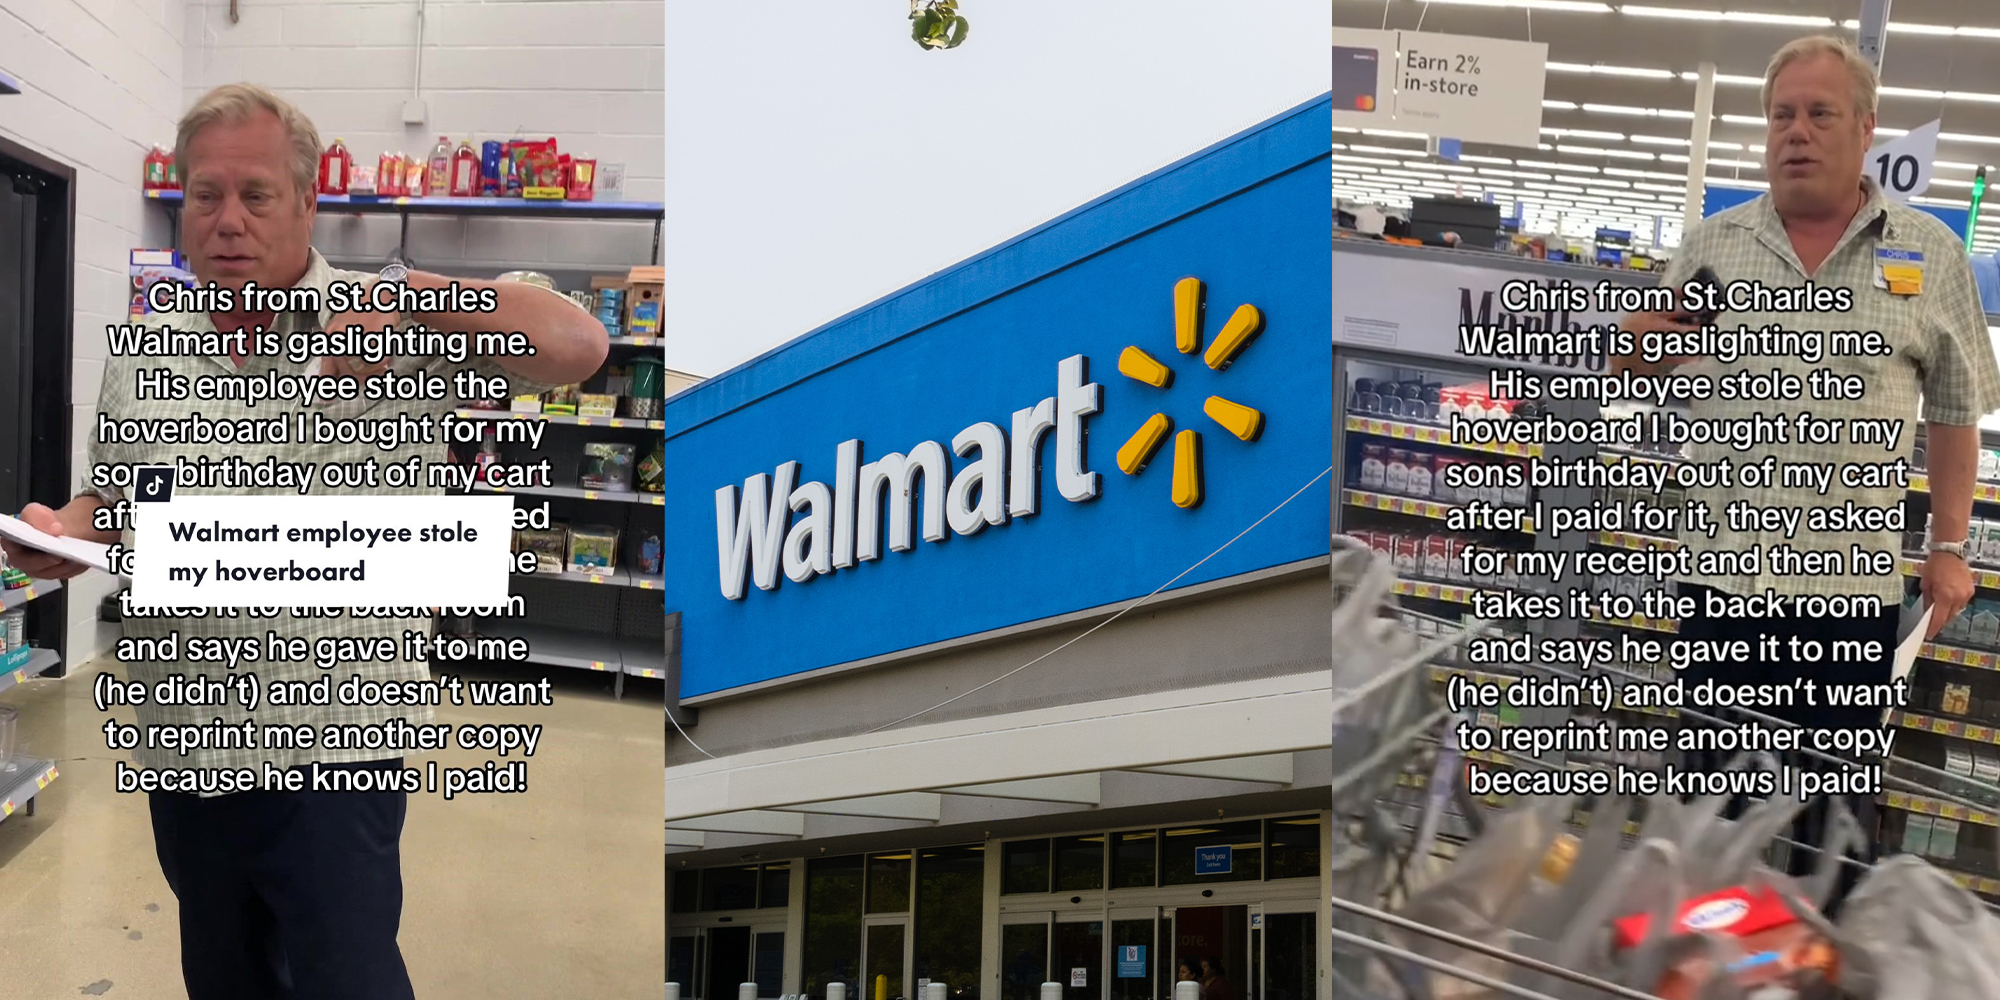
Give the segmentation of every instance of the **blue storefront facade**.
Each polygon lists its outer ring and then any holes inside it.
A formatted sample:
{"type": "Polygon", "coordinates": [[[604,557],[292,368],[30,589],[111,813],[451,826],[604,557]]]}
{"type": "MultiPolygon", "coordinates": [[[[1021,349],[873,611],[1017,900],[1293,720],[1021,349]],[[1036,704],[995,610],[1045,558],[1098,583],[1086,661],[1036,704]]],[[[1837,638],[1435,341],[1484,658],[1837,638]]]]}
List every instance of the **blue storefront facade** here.
{"type": "Polygon", "coordinates": [[[1075,997],[1156,996],[1178,962],[1202,951],[1275,997],[1323,995],[1323,880],[1328,514],[1331,483],[1328,106],[1323,98],[1286,111],[676,396],[666,404],[667,607],[674,620],[669,700],[688,738],[670,734],[667,794],[673,970],[688,997],[755,981],[759,994],[913,996],[933,982],[960,996],[1011,996],[1050,980],[1075,997]]]}

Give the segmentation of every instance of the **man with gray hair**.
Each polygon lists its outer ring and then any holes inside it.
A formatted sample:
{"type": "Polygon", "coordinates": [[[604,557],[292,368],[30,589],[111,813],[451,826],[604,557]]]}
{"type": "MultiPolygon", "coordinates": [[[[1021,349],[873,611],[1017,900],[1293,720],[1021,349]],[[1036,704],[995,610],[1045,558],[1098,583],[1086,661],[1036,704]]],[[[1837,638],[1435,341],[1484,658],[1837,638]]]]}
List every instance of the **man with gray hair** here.
{"type": "MultiPolygon", "coordinates": [[[[324,735],[309,747],[237,746],[171,749],[143,741],[134,752],[144,776],[273,768],[307,771],[306,789],[355,784],[368,777],[396,791],[235,790],[154,780],[147,784],[158,857],[179,905],[183,972],[190,1000],[263,1000],[290,996],[345,1000],[405,1000],[414,994],[396,941],[403,900],[399,846],[407,805],[402,757],[431,747],[356,741],[329,746],[324,735]]],[[[471,368],[524,394],[583,380],[596,371],[609,349],[605,328],[567,298],[530,285],[447,278],[391,265],[378,275],[333,269],[312,246],[320,139],[311,122],[289,103],[261,88],[237,83],[210,91],[181,119],[176,146],[184,187],[182,247],[201,286],[318,290],[324,306],[315,313],[224,312],[168,313],[156,321],[174,330],[289,334],[322,331],[522,331],[534,349],[529,355],[454,360],[440,356],[326,358],[322,373],[361,379],[471,368]],[[402,286],[379,293],[383,302],[459,303],[432,312],[335,312],[324,300],[335,282],[402,286]]],[[[112,357],[105,363],[98,409],[114,420],[178,419],[194,408],[213,421],[269,417],[286,403],[231,392],[198,403],[141,397],[135,388],[140,369],[165,370],[189,380],[302,375],[308,366],[283,356],[260,356],[249,339],[218,346],[214,356],[112,357]]],[[[209,486],[187,482],[193,460],[364,465],[447,461],[445,442],[407,441],[388,451],[371,444],[233,444],[191,447],[92,441],[90,465],[180,465],[182,493],[297,495],[291,484],[209,486]]],[[[201,729],[213,722],[296,727],[320,734],[376,728],[386,734],[433,722],[428,706],[342,705],[176,705],[149,701],[135,708],[141,727],[201,729]]],[[[263,640],[266,632],[306,640],[431,632],[431,620],[295,617],[286,610],[274,618],[126,616],[126,636],[263,640]]],[[[429,679],[427,657],[406,658],[400,649],[395,660],[342,663],[327,671],[310,662],[247,662],[265,685],[354,677],[391,683],[429,679]]],[[[59,510],[31,504],[20,517],[45,532],[109,543],[130,540],[108,518],[121,490],[84,491],[59,510]]],[[[416,411],[443,415],[457,400],[368,403],[365,396],[327,411],[333,417],[416,411]]],[[[67,579],[86,567],[10,544],[5,551],[14,564],[37,578],[67,579]]],[[[213,664],[126,662],[131,679],[152,690],[161,680],[219,669],[213,664]]],[[[383,486],[341,493],[422,494],[441,490],[383,486]]]]}
{"type": "MultiPolygon", "coordinates": [[[[1815,286],[1806,309],[1724,308],[1709,321],[1721,330],[1876,331],[1888,350],[1806,359],[1786,354],[1620,359],[1625,368],[1649,375],[1675,370],[1714,377],[1778,370],[1810,386],[1816,370],[1862,385],[1862,392],[1816,390],[1800,400],[1693,398],[1689,413],[1694,420],[1745,421],[1782,416],[1788,437],[1740,450],[1717,444],[1694,449],[1693,461],[1739,469],[1734,485],[1690,492],[1716,531],[1682,531],[1681,540],[1697,555],[1765,551],[1758,572],[1686,576],[1680,592],[1695,599],[1694,613],[1679,622],[1681,639],[1749,642],[1749,662],[1705,665],[1684,672],[1689,685],[1707,679],[1792,693],[1815,681],[1814,696],[1769,713],[1812,730],[1880,731],[1882,708],[1873,700],[1829,704],[1828,691],[1889,682],[1905,584],[1898,563],[1904,540],[1893,515],[1866,522],[1845,515],[1848,507],[1902,513],[1911,529],[1922,530],[1926,515],[1894,478],[1849,479],[1856,470],[1883,470],[1914,459],[1916,422],[1924,422],[1930,536],[1920,569],[1923,600],[1932,610],[1931,637],[1964,609],[1975,591],[1964,548],[1976,481],[1980,418],[2000,408],[2000,375],[1971,269],[1959,235],[1929,215],[1888,199],[1863,166],[1876,129],[1876,68],[1844,40],[1811,36],[1785,45],[1769,63],[1762,94],[1768,126],[1765,162],[1769,193],[1705,220],[1687,232],[1663,278],[1668,287],[1681,287],[1706,268],[1724,287],[1747,282],[1771,289],[1815,286]],[[1740,482],[1741,471],[1768,462],[1770,468],[1818,466],[1833,472],[1827,491],[1780,481],[1752,487],[1740,482]],[[1838,555],[1842,571],[1809,574],[1778,566],[1767,554],[1778,545],[1838,555]],[[1876,598],[1880,611],[1843,617],[1810,613],[1813,597],[1876,598]],[[1840,425],[1831,442],[1807,441],[1798,431],[1804,416],[1840,425]],[[1788,534],[1754,515],[1759,509],[1800,515],[1788,534]],[[1861,427],[1911,428],[1879,442],[1855,431],[1861,427]],[[1890,573],[1852,553],[1888,553],[1890,573]],[[1783,607],[1752,608],[1748,600],[1776,594],[1783,607]]],[[[1634,334],[1701,329],[1695,309],[1630,316],[1625,329],[1634,334]]],[[[1873,795],[1848,797],[1872,837],[1873,795]]],[[[1818,769],[1824,761],[1794,756],[1787,764],[1818,769]]],[[[1800,835],[1817,841],[1821,823],[1809,821],[1800,835]]]]}

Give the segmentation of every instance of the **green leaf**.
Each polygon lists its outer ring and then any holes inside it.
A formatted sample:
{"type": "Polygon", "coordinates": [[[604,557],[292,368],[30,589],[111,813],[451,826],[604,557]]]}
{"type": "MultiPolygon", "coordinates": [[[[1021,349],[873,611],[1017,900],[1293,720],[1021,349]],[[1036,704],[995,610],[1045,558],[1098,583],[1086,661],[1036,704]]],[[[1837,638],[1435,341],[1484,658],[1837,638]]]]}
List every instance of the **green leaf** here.
{"type": "Polygon", "coordinates": [[[912,20],[912,38],[920,44],[924,43],[930,33],[931,27],[937,16],[934,12],[926,10],[912,20]]]}
{"type": "Polygon", "coordinates": [[[952,20],[950,38],[946,48],[955,48],[962,44],[968,34],[969,28],[967,19],[962,16],[954,16],[952,20]]]}

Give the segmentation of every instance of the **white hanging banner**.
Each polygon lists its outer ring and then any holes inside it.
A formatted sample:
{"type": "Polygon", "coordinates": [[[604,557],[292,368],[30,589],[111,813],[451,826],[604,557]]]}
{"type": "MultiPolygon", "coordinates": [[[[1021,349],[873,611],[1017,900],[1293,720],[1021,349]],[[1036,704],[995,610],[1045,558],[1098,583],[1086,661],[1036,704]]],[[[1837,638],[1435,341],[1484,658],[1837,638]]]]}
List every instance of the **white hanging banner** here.
{"type": "Polygon", "coordinates": [[[1427,32],[1334,28],[1331,89],[1334,126],[1412,131],[1440,139],[1480,142],[1532,149],[1539,143],[1548,49],[1546,44],[1427,32]]]}
{"type": "Polygon", "coordinates": [[[1924,194],[1931,182],[1941,120],[1934,120],[1901,136],[1877,143],[1866,155],[1864,171],[1877,180],[1887,197],[1905,203],[1912,197],[1924,194]]]}

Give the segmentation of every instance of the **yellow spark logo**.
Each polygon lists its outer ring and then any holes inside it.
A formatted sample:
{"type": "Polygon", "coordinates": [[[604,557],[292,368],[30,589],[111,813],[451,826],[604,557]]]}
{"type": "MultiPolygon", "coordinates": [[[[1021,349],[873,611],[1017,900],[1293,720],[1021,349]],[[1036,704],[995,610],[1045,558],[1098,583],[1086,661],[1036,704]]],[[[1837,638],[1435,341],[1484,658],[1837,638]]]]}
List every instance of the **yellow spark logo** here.
{"type": "MultiPolygon", "coordinates": [[[[1252,304],[1239,305],[1204,354],[1202,348],[1205,289],[1201,280],[1191,277],[1180,280],[1174,287],[1175,334],[1177,351],[1188,356],[1200,355],[1207,367],[1219,372],[1228,368],[1264,327],[1263,314],[1252,304]]],[[[1201,433],[1189,428],[1174,434],[1172,418],[1158,411],[1144,421],[1117,452],[1117,465],[1125,474],[1135,476],[1143,471],[1169,436],[1174,436],[1172,499],[1176,505],[1188,510],[1201,504],[1203,493],[1201,433]]],[[[1218,396],[1209,396],[1202,411],[1218,425],[1245,442],[1255,441],[1265,425],[1263,412],[1218,396]]],[[[1173,381],[1174,371],[1138,346],[1127,346],[1119,357],[1118,369],[1123,375],[1160,390],[1168,389],[1173,381]]]]}

